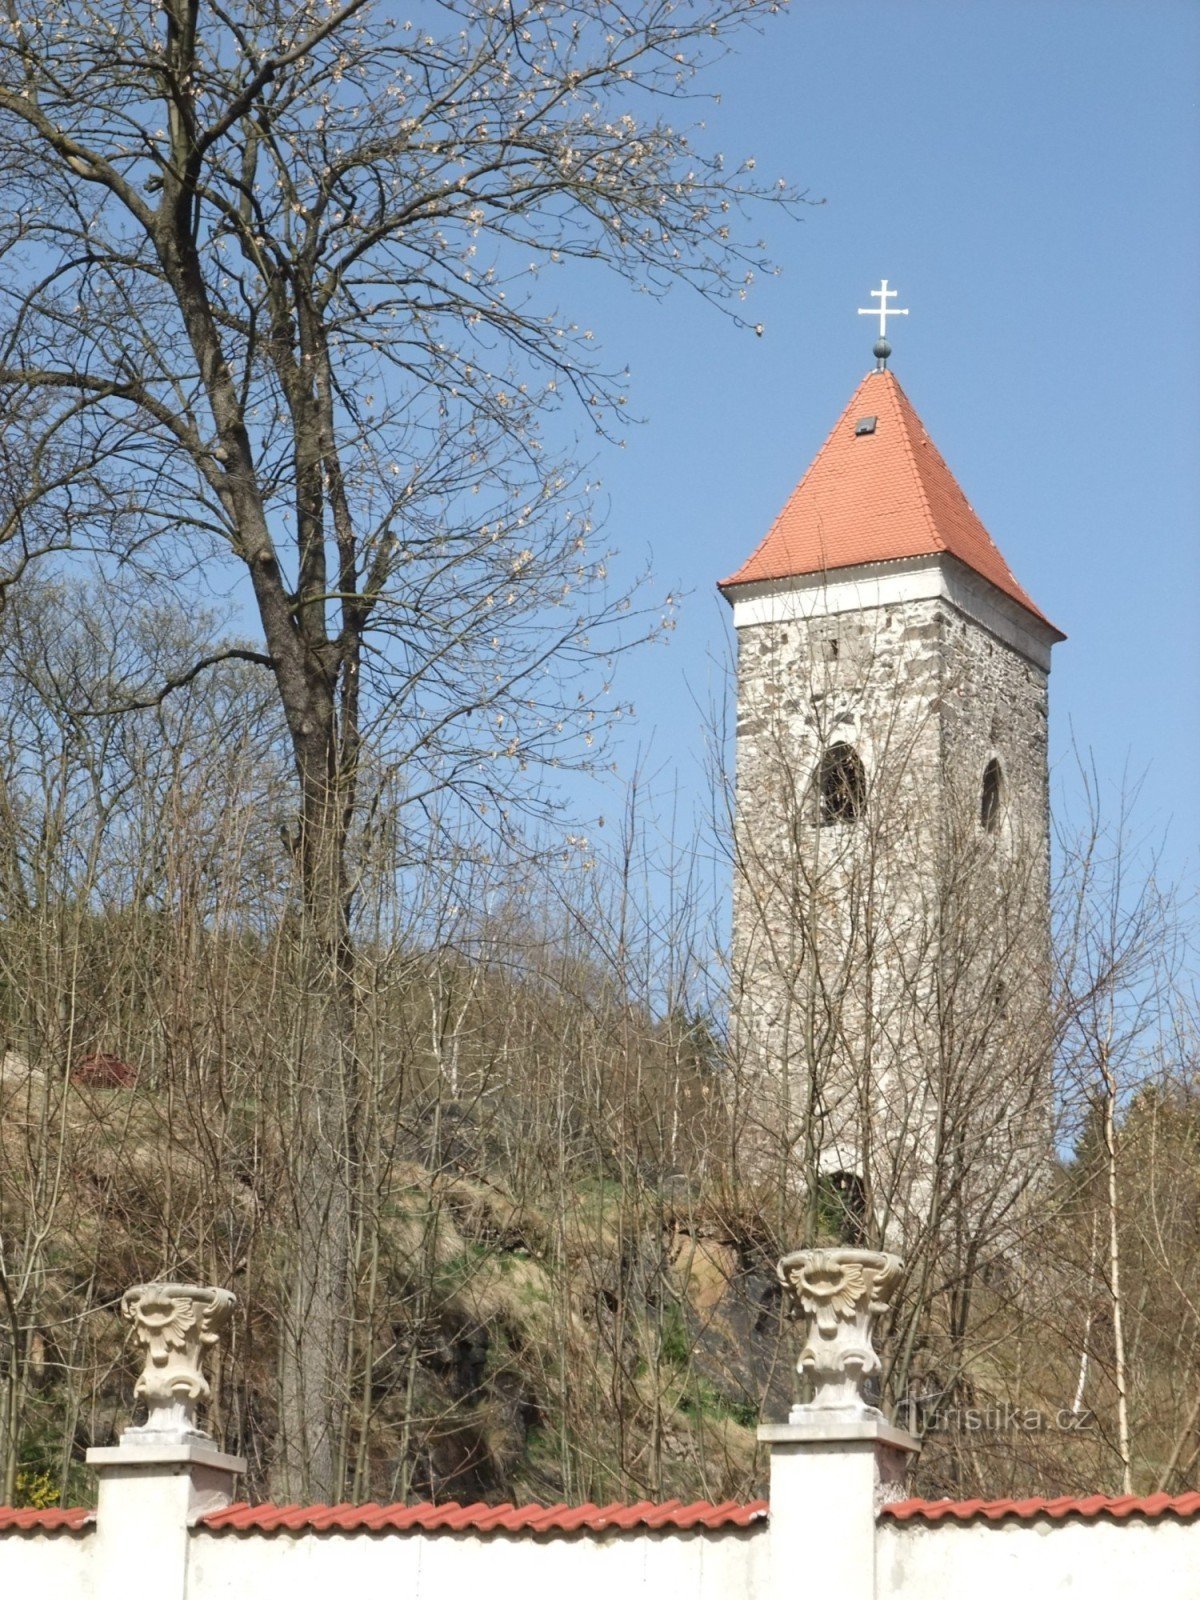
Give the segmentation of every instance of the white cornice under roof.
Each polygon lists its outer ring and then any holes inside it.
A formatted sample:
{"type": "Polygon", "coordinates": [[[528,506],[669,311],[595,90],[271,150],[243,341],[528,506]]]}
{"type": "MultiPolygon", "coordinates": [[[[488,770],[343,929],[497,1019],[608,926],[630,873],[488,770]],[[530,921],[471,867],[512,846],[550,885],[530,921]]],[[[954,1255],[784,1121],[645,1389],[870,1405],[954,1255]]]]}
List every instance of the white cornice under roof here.
{"type": "Polygon", "coordinates": [[[1048,674],[1053,644],[1065,636],[1038,618],[955,557],[943,552],[788,578],[740,584],[726,597],[732,602],[734,626],[739,629],[765,624],[805,620],[921,600],[941,598],[1048,674]]]}

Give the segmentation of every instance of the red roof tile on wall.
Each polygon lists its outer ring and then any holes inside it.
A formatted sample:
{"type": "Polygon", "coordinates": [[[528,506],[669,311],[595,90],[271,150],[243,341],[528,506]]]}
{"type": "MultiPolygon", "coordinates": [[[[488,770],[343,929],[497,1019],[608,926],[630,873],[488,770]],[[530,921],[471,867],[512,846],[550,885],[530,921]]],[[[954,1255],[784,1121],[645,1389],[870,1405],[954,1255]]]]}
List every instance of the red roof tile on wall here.
{"type": "Polygon", "coordinates": [[[0,1532],[44,1533],[89,1531],[94,1526],[95,1512],[86,1508],[72,1508],[22,1509],[0,1506],[0,1532]]]}
{"type": "MultiPolygon", "coordinates": [[[[205,1516],[199,1526],[212,1532],[257,1533],[425,1531],[434,1532],[561,1534],[653,1530],[684,1531],[697,1528],[716,1531],[748,1527],[766,1520],[769,1502],[760,1499],[749,1502],[650,1502],[541,1506],[433,1504],[250,1505],[242,1502],[205,1516]]],[[[1200,1491],[1176,1495],[1067,1497],[961,1501],[910,1499],[884,1505],[880,1517],[906,1523],[1037,1521],[1159,1519],[1200,1520],[1200,1491]]],[[[86,1508],[31,1510],[0,1506],[0,1533],[86,1533],[95,1527],[95,1512],[86,1508]]]]}
{"type": "Polygon", "coordinates": [[[746,583],[793,577],[866,564],[946,552],[958,558],[1042,621],[1048,621],[1016,579],[938,451],[892,372],[873,371],[864,378],[827,440],[760,545],[736,572],[719,584],[722,591],[746,583]],[[857,423],[866,416],[876,419],[873,432],[857,434],[857,423]]]}
{"type": "Polygon", "coordinates": [[[994,1522],[1010,1519],[1063,1521],[1073,1518],[1088,1520],[1123,1520],[1133,1517],[1157,1518],[1167,1516],[1189,1519],[1200,1516],[1200,1492],[1189,1492],[1174,1497],[1159,1493],[1144,1497],[1095,1495],[1076,1497],[952,1501],[911,1499],[887,1504],[881,1510],[881,1516],[904,1522],[916,1520],[935,1523],[946,1521],[968,1522],[978,1519],[994,1522]]]}
{"type": "Polygon", "coordinates": [[[619,1530],[717,1530],[746,1527],[767,1517],[767,1501],[708,1503],[659,1502],[643,1501],[631,1504],[526,1506],[444,1503],[315,1506],[235,1504],[204,1517],[199,1525],[209,1531],[255,1533],[423,1531],[548,1534],[597,1533],[619,1530]]]}
{"type": "MultiPolygon", "coordinates": [[[[769,1502],[760,1499],[750,1502],[638,1502],[630,1504],[525,1506],[446,1503],[286,1506],[237,1504],[204,1517],[200,1526],[218,1532],[267,1533],[407,1531],[561,1535],[622,1531],[744,1528],[767,1519],[769,1502]]],[[[880,1516],[900,1522],[1051,1521],[1173,1517],[1181,1519],[1200,1517],[1200,1492],[1173,1496],[1121,1497],[1105,1496],[952,1501],[911,1499],[884,1505],[880,1516]]]]}
{"type": "MultiPolygon", "coordinates": [[[[205,1517],[201,1525],[209,1530],[247,1533],[395,1531],[554,1534],[701,1528],[712,1530],[747,1527],[768,1517],[767,1501],[684,1504],[676,1500],[663,1503],[645,1501],[629,1504],[567,1506],[458,1504],[290,1506],[237,1504],[205,1517]]],[[[912,1499],[884,1505],[880,1516],[902,1522],[1024,1521],[1117,1520],[1171,1516],[1182,1519],[1200,1517],[1200,1492],[1175,1496],[1120,1497],[1104,1496],[959,1501],[912,1499]]]]}

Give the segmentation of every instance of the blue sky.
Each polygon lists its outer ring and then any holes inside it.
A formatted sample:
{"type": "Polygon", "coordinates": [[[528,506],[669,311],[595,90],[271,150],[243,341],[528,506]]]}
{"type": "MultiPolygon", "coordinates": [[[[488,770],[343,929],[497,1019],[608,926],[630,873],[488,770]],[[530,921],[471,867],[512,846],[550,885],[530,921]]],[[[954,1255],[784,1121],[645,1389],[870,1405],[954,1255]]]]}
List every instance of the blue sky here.
{"type": "Polygon", "coordinates": [[[759,540],[869,365],[873,324],[855,312],[885,275],[912,314],[895,325],[893,367],[967,494],[1028,591],[1070,637],[1054,654],[1052,744],[1059,811],[1071,809],[1070,741],[1093,753],[1103,785],[1145,776],[1137,817],[1148,841],[1167,836],[1166,870],[1194,881],[1200,808],[1200,296],[1200,7],[1189,0],[1068,3],[839,3],[797,4],[713,74],[723,101],[710,120],[728,154],[754,154],[761,172],[786,175],[825,204],[769,223],[768,242],[783,271],[757,288],[748,314],[766,325],[762,339],[737,329],[684,292],[657,307],[608,285],[593,313],[610,359],[632,363],[632,407],[649,420],[598,462],[608,502],[608,530],[630,573],[650,555],[658,584],[687,596],[669,647],[626,660],[620,685],[640,714],[621,756],[627,769],[638,748],[658,787],[702,797],[702,705],[718,687],[730,649],[725,607],[712,588],[759,540]]]}

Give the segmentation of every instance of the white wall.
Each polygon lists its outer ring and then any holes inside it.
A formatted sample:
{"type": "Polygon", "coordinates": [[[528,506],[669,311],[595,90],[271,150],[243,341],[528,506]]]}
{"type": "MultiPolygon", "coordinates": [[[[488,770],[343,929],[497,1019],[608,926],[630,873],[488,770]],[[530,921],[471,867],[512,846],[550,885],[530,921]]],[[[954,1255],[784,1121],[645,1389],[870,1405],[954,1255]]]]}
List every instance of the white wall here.
{"type": "Polygon", "coordinates": [[[1181,1523],[1170,1517],[1114,1521],[901,1524],[882,1522],[877,1532],[877,1595],[930,1600],[962,1595],[974,1600],[1106,1600],[1146,1597],[1150,1600],[1195,1600],[1200,1593],[1200,1522],[1181,1523]]]}
{"type": "Polygon", "coordinates": [[[50,1535],[7,1531],[0,1533],[0,1598],[15,1600],[91,1600],[94,1593],[91,1580],[94,1563],[95,1533],[90,1531],[82,1534],[58,1533],[50,1535]]]}
{"type": "MultiPolygon", "coordinates": [[[[186,1538],[187,1574],[144,1561],[145,1546],[129,1528],[117,1563],[95,1531],[79,1534],[0,1533],[0,1596],[57,1600],[124,1600],[143,1591],[163,1600],[333,1600],[375,1594],[413,1600],[457,1600],[469,1594],[492,1600],[793,1600],[811,1588],[811,1566],[771,1573],[769,1526],[715,1532],[647,1532],[562,1536],[431,1533],[233,1534],[194,1530],[186,1538]]],[[[984,1524],[881,1522],[876,1531],[876,1594],[879,1600],[945,1600],[962,1594],[980,1600],[1112,1600],[1145,1595],[1156,1600],[1195,1600],[1200,1593],[1200,1521],[1150,1520],[984,1524]]],[[[815,1519],[803,1543],[819,1552],[829,1528],[815,1519]]],[[[840,1561],[853,1564],[854,1550],[840,1549],[840,1561]]]]}
{"type": "Polygon", "coordinates": [[[637,1600],[653,1595],[658,1600],[768,1600],[765,1579],[766,1526],[717,1532],[653,1532],[557,1537],[494,1534],[474,1535],[448,1533],[248,1534],[193,1532],[187,1600],[229,1600],[286,1595],[288,1600],[336,1600],[347,1594],[401,1596],[406,1600],[453,1600],[472,1595],[494,1600],[637,1600]]]}

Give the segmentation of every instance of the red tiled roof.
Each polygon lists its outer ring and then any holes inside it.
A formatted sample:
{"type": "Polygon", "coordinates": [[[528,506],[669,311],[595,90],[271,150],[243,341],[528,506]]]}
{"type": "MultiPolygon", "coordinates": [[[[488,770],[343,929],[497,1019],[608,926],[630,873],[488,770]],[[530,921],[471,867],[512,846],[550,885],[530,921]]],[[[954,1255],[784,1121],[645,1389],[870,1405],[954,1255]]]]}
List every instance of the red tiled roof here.
{"type": "Polygon", "coordinates": [[[949,1520],[963,1522],[979,1519],[996,1522],[1008,1519],[1064,1521],[1071,1518],[1124,1520],[1133,1517],[1157,1518],[1170,1515],[1184,1520],[1200,1516],[1200,1492],[1188,1492],[1174,1497],[1161,1493],[1143,1497],[1094,1495],[1077,1497],[953,1501],[912,1499],[885,1504],[880,1515],[900,1521],[917,1520],[936,1523],[949,1520]]]}
{"type": "Polygon", "coordinates": [[[76,1532],[87,1530],[94,1526],[95,1512],[86,1508],[72,1508],[22,1509],[0,1506],[0,1533],[11,1532],[36,1532],[49,1533],[65,1531],[76,1532]]]}
{"type": "Polygon", "coordinates": [[[746,1527],[767,1517],[767,1501],[708,1503],[658,1502],[642,1501],[631,1504],[526,1506],[445,1503],[338,1505],[263,1505],[235,1504],[202,1518],[200,1525],[207,1531],[273,1533],[278,1532],[441,1531],[445,1532],[559,1534],[652,1529],[681,1530],[700,1528],[713,1530],[746,1527]]]}
{"type": "Polygon", "coordinates": [[[718,586],[724,590],[743,584],[930,554],[949,552],[1043,621],[1048,621],[1017,581],[927,433],[893,373],[873,370],[864,378],[825,443],[760,545],[737,571],[718,586]],[[862,418],[875,418],[874,431],[858,434],[855,428],[862,418]]]}
{"type": "MultiPolygon", "coordinates": [[[[250,1505],[242,1502],[205,1516],[199,1525],[212,1532],[292,1532],[423,1531],[561,1534],[650,1529],[676,1530],[745,1528],[765,1520],[769,1502],[760,1499],[749,1502],[650,1502],[540,1506],[433,1504],[250,1505]]],[[[1067,1497],[961,1501],[912,1499],[884,1504],[879,1515],[899,1522],[1052,1521],[1175,1517],[1181,1520],[1200,1518],[1200,1491],[1176,1495],[1067,1497]]],[[[0,1505],[0,1533],[89,1532],[95,1525],[95,1511],[85,1508],[16,1509],[0,1505]]]]}

